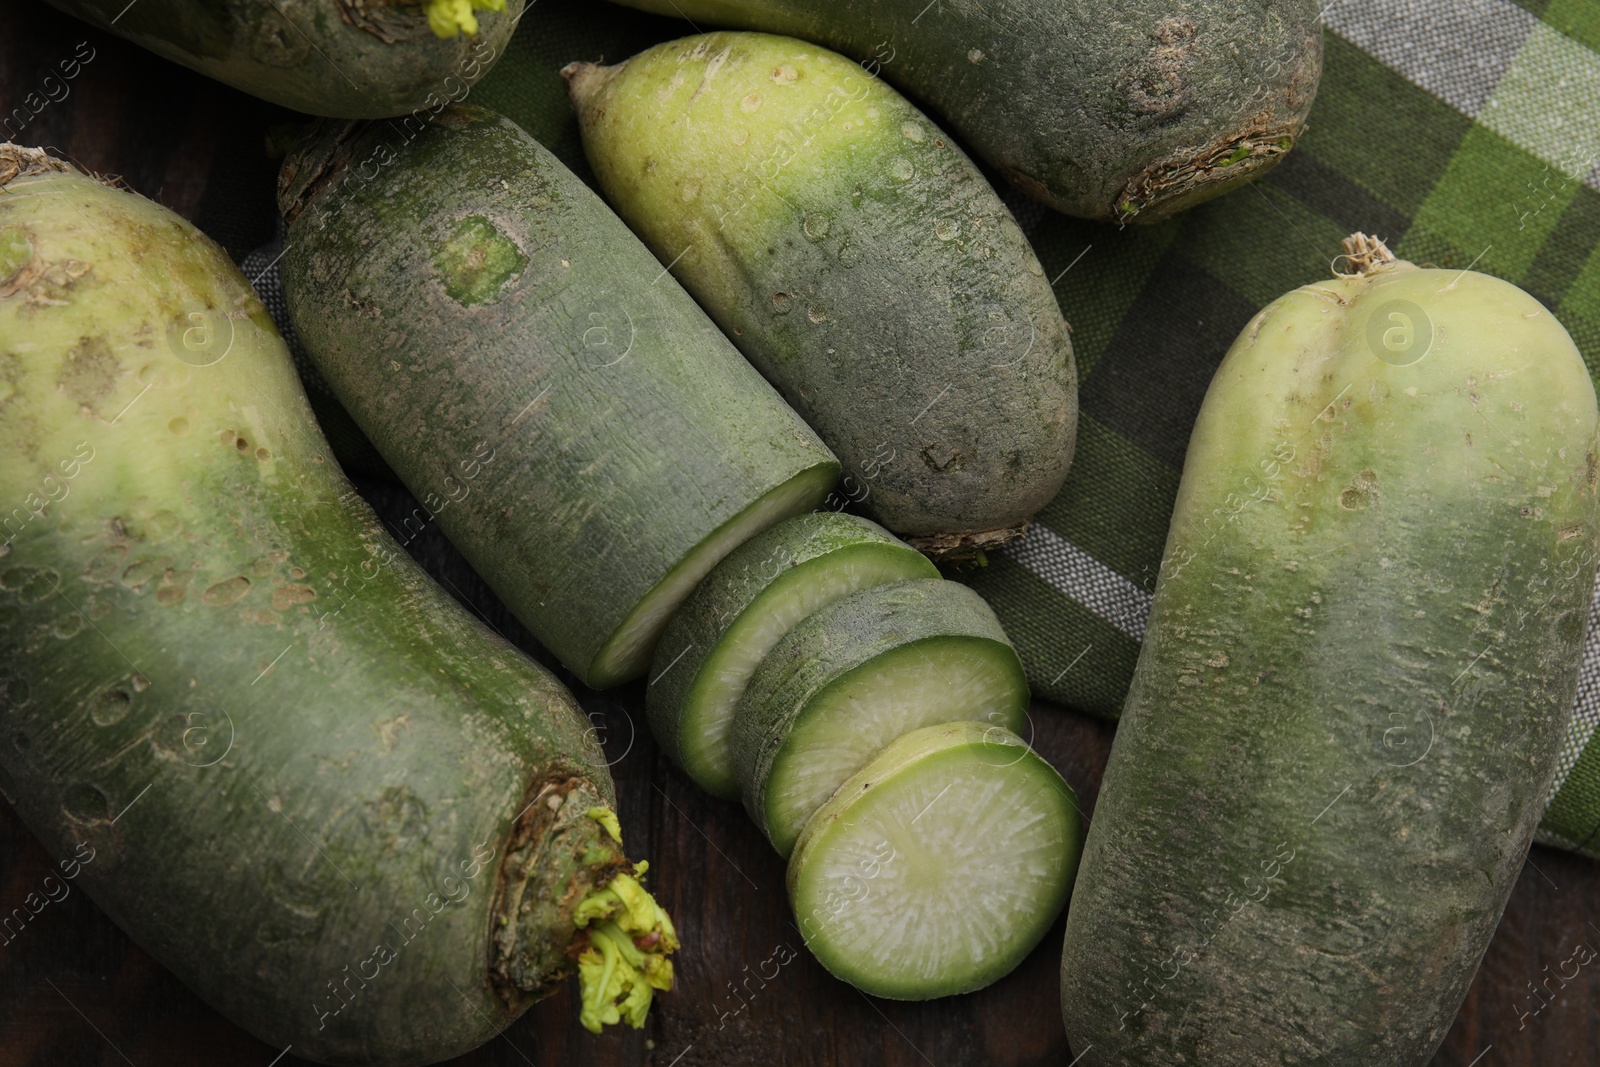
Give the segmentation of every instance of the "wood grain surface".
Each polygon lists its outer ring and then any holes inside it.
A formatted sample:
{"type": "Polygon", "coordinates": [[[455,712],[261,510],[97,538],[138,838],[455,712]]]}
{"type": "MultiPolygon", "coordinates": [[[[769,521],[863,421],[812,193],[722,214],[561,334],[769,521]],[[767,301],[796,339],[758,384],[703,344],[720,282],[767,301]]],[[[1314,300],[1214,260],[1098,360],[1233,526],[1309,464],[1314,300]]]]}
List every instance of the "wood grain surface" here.
{"type": "MultiPolygon", "coordinates": [[[[1068,1050],[1057,1004],[1062,920],[1016,972],[980,993],[923,1003],[876,1001],[833,979],[803,950],[785,900],[782,863],[736,804],[708,798],[665,762],[646,732],[640,684],[600,694],[574,685],[612,759],[629,853],[651,860],[651,887],[676,920],[683,942],[676,990],[658,997],[646,1029],[592,1036],[578,1026],[572,987],[549,999],[458,1065],[608,1065],[810,1067],[826,1064],[932,1067],[1097,1063],[1095,1050],[1068,1050]],[[771,979],[775,951],[783,945],[795,954],[771,979]]],[[[46,147],[96,173],[120,175],[128,186],[198,223],[237,259],[270,237],[274,223],[268,131],[296,116],[218,85],[30,1],[0,0],[0,116],[24,116],[0,128],[0,138],[46,147]],[[62,60],[93,51],[66,87],[43,91],[62,60]]],[[[304,1064],[293,1051],[266,1046],[227,1022],[123,935],[80,891],[41,911],[0,953],[0,1067],[304,1064]]],[[[1536,847],[1459,1017],[1434,1063],[1438,1067],[1588,1067],[1600,1061],[1600,961],[1583,968],[1547,1005],[1532,992],[1584,943],[1600,947],[1600,863],[1536,847]]],[[[1039,704],[1032,711],[1035,746],[1068,778],[1090,817],[1112,736],[1111,725],[1039,704]]],[[[426,568],[505,636],[548,664],[552,663],[435,530],[409,546],[426,568]]],[[[0,913],[10,913],[55,868],[8,806],[0,804],[0,913]]],[[[415,506],[403,489],[374,481],[358,484],[381,515],[399,517],[415,506]]]]}

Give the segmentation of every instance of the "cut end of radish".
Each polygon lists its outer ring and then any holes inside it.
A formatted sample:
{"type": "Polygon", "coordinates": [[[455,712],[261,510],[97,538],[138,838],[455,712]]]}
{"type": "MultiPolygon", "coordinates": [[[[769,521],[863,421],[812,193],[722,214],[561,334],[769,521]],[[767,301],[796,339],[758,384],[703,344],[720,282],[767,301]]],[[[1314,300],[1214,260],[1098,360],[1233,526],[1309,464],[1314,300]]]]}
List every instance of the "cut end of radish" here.
{"type": "MultiPolygon", "coordinates": [[[[575,904],[608,886],[616,876],[633,870],[620,845],[615,819],[591,782],[578,777],[540,782],[526,797],[501,853],[491,929],[489,980],[509,1007],[515,1008],[550,993],[572,970],[567,943],[547,935],[550,930],[572,929],[574,939],[581,938],[575,904]]],[[[489,863],[492,854],[473,857],[480,863],[489,863]]]]}
{"type": "Polygon", "coordinates": [[[585,673],[585,681],[594,688],[606,688],[646,674],[652,654],[671,616],[696,585],[729,553],[752,537],[776,523],[815,508],[831,489],[839,474],[836,464],[828,463],[808,469],[776,487],[728,521],[697,546],[642,599],[596,655],[585,673]]]}
{"type": "Polygon", "coordinates": [[[893,999],[926,999],[980,989],[1011,971],[1041,939],[1065,903],[1081,850],[1081,827],[1075,795],[1058,773],[1013,733],[981,722],[936,725],[903,736],[843,785],[806,825],[788,867],[789,895],[806,944],[831,973],[870,994],[893,999]]]}
{"type": "Polygon", "coordinates": [[[509,1008],[516,1010],[552,991],[571,971],[574,955],[579,976],[581,1024],[596,1034],[608,1023],[642,1027],[655,991],[672,988],[673,968],[669,955],[680,946],[672,920],[640,883],[649,864],[629,862],[623,854],[619,823],[614,811],[599,801],[587,782],[572,779],[542,785],[518,816],[502,862],[492,929],[491,981],[509,1008]],[[548,936],[548,931],[570,929],[570,940],[548,936]]]}

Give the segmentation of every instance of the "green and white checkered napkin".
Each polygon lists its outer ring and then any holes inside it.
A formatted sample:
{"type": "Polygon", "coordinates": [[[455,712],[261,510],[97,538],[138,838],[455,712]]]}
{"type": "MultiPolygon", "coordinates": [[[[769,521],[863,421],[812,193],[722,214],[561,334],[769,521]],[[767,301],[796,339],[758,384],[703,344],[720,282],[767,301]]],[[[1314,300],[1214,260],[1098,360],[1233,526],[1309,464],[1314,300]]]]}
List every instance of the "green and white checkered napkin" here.
{"type": "MultiPolygon", "coordinates": [[[[1259,182],[1162,224],[1121,229],[1060,217],[1011,192],[1006,198],[1033,242],[1071,325],[1082,382],[1080,435],[1075,466],[1063,491],[1042,513],[1026,539],[961,577],[989,599],[1020,651],[1036,695],[1094,715],[1116,716],[1133,672],[1190,429],[1216,364],[1252,314],[1289,289],[1327,276],[1343,237],[1357,230],[1381,236],[1403,258],[1445,267],[1478,269],[1517,283],[1551,308],[1573,336],[1593,374],[1600,370],[1600,7],[1590,0],[1334,0],[1325,8],[1325,73],[1305,138],[1277,169],[1259,182]]],[[[690,25],[578,0],[541,0],[531,8],[504,58],[471,97],[514,118],[582,175],[589,175],[557,71],[571,59],[617,61],[652,43],[694,32],[690,25]]],[[[1590,743],[1600,719],[1600,630],[1591,624],[1580,694],[1539,840],[1600,857],[1600,740],[1590,743]]]]}

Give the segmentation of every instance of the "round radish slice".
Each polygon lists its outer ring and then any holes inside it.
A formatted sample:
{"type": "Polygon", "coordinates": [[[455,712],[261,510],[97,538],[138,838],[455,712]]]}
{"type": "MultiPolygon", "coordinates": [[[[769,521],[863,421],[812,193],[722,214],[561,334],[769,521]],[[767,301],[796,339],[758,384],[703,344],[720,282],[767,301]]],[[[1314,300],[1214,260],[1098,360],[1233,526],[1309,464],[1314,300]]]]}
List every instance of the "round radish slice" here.
{"type": "Polygon", "coordinates": [[[1041,939],[1065,904],[1081,851],[1082,834],[1075,794],[1057,772],[1013,733],[983,722],[958,722],[923,728],[901,737],[844,784],[806,825],[788,866],[787,883],[796,921],[809,948],[832,974],[872,995],[904,1001],[974,991],[1009,973],[1041,939]]]}

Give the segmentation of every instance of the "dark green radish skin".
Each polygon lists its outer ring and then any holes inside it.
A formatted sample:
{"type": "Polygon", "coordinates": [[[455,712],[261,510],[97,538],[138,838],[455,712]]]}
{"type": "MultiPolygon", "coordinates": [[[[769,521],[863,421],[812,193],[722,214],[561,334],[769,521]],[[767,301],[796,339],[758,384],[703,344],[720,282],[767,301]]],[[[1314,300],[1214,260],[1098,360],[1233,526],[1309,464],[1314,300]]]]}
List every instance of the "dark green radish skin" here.
{"type": "Polygon", "coordinates": [[[386,124],[324,126],[284,162],[279,200],[291,225],[281,270],[290,316],[306,348],[346,409],[463,554],[538,639],[588,684],[599,689],[645,675],[655,643],[677,605],[723,556],[763,528],[819,505],[837,479],[838,463],[599,198],[515,124],[481,108],[458,105],[408,142],[386,124]]]}
{"type": "Polygon", "coordinates": [[[1576,685],[1596,555],[1596,404],[1589,377],[1568,335],[1538,302],[1509,283],[1469,271],[1425,269],[1391,259],[1381,245],[1358,235],[1345,245],[1357,272],[1296,290],[1271,304],[1244,329],[1216,373],[1191,439],[1147,636],[1111,754],[1068,918],[1061,974],[1063,1013],[1071,1046],[1111,1065],[1353,1064],[1408,1067],[1428,1062],[1453,1020],[1507,900],[1538,822],[1576,685]]]}
{"type": "Polygon", "coordinates": [[[707,791],[730,800],[739,798],[739,783],[733,772],[729,733],[738,700],[762,658],[799,621],[840,597],[865,588],[917,578],[938,578],[939,571],[926,557],[869,520],[844,513],[818,512],[787,520],[738,547],[705,578],[674,615],[657,647],[645,703],[653,733],[667,754],[707,791]]]}
{"type": "Polygon", "coordinates": [[[807,823],[788,865],[786,882],[797,925],[809,949],[832,974],[870,994],[892,999],[917,1000],[974,991],[1008,974],[1039,943],[1065,904],[1081,851],[1081,822],[1074,792],[1054,769],[1012,732],[984,722],[956,722],[922,728],[900,737],[840,787],[807,823]]]}
{"type": "Polygon", "coordinates": [[[522,13],[525,0],[503,0],[503,11],[474,11],[467,26],[449,13],[450,0],[377,0],[335,0],[331,3],[286,2],[282,0],[137,0],[47,0],[52,6],[180,64],[250,94],[308,114],[346,118],[385,118],[415,113],[419,124],[454,100],[461,100],[504,50],[522,13]]]}
{"type": "Polygon", "coordinates": [[[969,159],[906,99],[841,56],[799,41],[761,34],[722,33],[662,44],[610,69],[577,63],[563,71],[578,109],[585,151],[608,199],[839,457],[860,486],[852,495],[873,518],[928,552],[965,552],[1009,539],[1059,490],[1072,459],[1077,409],[1076,370],[1065,324],[1040,264],[1011,215],[969,159]]]}
{"type": "Polygon", "coordinates": [[[918,728],[951,721],[977,720],[1018,733],[1026,729],[1029,695],[1020,661],[988,605],[971,588],[941,579],[914,579],[851,593],[808,616],[780,640],[756,669],[736,710],[730,738],[733,766],[747,810],[780,854],[789,856],[806,821],[842,783],[897,737],[918,728]]]}
{"type": "Polygon", "coordinates": [[[1034,198],[1076,217],[1120,221],[1155,221],[1239,185],[1276,164],[1302,133],[1321,72],[1321,6],[1312,0],[1202,0],[1177,7],[1165,0],[1126,0],[1110,16],[1102,5],[1040,0],[928,4],[918,0],[620,0],[641,10],[717,25],[785,34],[825,45],[856,59],[929,108],[972,150],[1034,198]]]}
{"type": "Polygon", "coordinates": [[[35,150],[0,144],[0,515],[0,790],[52,855],[83,858],[81,886],[135,940],[220,1011],[268,1043],[325,1063],[430,1064],[483,1043],[564,978],[590,936],[575,926],[580,902],[592,912],[630,869],[612,838],[614,787],[583,713],[554,677],[477,623],[408,559],[337,470],[268,314],[222,249],[167,209],[87,177],[35,150]]]}

